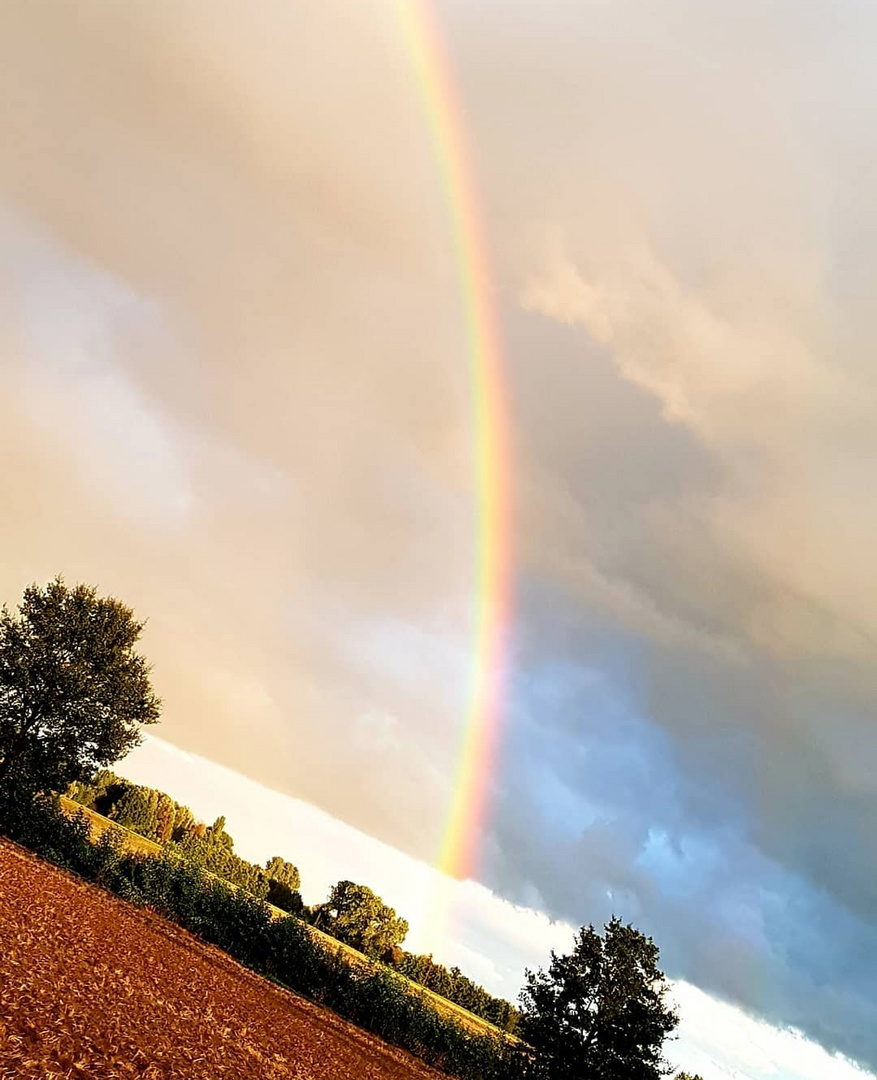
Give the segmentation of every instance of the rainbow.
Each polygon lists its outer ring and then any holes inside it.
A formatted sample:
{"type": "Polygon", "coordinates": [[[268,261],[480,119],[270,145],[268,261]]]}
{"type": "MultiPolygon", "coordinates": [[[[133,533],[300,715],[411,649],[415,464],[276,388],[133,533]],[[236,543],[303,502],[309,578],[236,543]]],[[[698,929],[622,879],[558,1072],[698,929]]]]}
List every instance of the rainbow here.
{"type": "Polygon", "coordinates": [[[459,744],[453,790],[436,865],[447,876],[465,878],[473,873],[488,805],[488,786],[498,748],[511,601],[509,480],[510,476],[508,426],[498,325],[492,302],[489,260],[466,144],[465,129],[438,31],[426,0],[397,0],[397,9],[425,111],[451,227],[454,253],[458,271],[470,377],[474,461],[478,520],[472,661],[465,718],[459,744]]]}

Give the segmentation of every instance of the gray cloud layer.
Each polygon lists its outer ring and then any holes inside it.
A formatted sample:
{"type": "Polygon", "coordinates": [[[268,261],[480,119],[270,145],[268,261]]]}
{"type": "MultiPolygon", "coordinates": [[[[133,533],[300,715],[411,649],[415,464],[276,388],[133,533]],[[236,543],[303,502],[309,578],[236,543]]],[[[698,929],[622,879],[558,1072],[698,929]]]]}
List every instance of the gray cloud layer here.
{"type": "MultiPolygon", "coordinates": [[[[617,909],[655,931],[670,969],[780,1022],[796,1023],[832,1046],[877,1065],[877,856],[868,840],[877,807],[872,549],[875,374],[871,357],[877,221],[869,200],[875,163],[873,15],[869,5],[566,3],[514,6],[448,2],[440,12],[466,103],[497,270],[515,424],[518,588],[515,677],[484,874],[507,895],[581,922],[617,909]]],[[[107,4],[7,4],[0,17],[0,201],[0,384],[8,405],[2,430],[5,597],[59,570],[118,592],[151,618],[148,645],[167,707],[164,736],[307,798],[417,855],[435,852],[465,692],[473,549],[468,388],[453,260],[434,159],[400,35],[385,5],[107,4]]]]}

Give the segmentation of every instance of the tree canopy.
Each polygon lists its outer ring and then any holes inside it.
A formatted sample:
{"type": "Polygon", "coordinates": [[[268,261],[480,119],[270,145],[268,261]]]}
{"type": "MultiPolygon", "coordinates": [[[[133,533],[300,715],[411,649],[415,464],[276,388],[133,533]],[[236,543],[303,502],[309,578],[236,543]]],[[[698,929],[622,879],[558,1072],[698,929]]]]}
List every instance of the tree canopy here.
{"type": "Polygon", "coordinates": [[[345,879],[334,886],[327,901],[319,908],[314,923],[329,933],[372,957],[383,958],[404,941],[408,931],[408,924],[406,920],[397,916],[396,911],[387,905],[371,889],[345,879]]]}
{"type": "Polygon", "coordinates": [[[465,1008],[508,1032],[516,1032],[518,1017],[517,1011],[510,1002],[492,995],[468,977],[456,965],[448,968],[434,960],[432,955],[413,954],[395,947],[387,960],[401,974],[465,1008]]]}
{"type": "Polygon", "coordinates": [[[301,882],[298,867],[277,855],[267,860],[265,870],[269,882],[267,897],[268,902],[286,911],[296,914],[302,914],[303,904],[299,890],[301,882]]]}
{"type": "Polygon", "coordinates": [[[530,1072],[535,1077],[566,1080],[655,1080],[669,1072],[662,1057],[662,1044],[679,1020],[666,1000],[667,986],[665,977],[658,967],[659,951],[652,939],[614,917],[605,927],[605,936],[589,926],[580,930],[570,955],[552,954],[548,971],[528,972],[521,996],[521,1033],[536,1052],[530,1072]]]}
{"type": "Polygon", "coordinates": [[[100,597],[94,588],[81,584],[69,588],[60,577],[43,587],[32,585],[26,589],[16,612],[4,606],[0,615],[0,805],[8,811],[16,799],[41,791],[62,791],[73,781],[90,779],[96,770],[125,756],[141,740],[141,727],[158,722],[161,703],[151,688],[147,660],[134,650],[144,626],[127,606],[112,597],[100,597]]]}

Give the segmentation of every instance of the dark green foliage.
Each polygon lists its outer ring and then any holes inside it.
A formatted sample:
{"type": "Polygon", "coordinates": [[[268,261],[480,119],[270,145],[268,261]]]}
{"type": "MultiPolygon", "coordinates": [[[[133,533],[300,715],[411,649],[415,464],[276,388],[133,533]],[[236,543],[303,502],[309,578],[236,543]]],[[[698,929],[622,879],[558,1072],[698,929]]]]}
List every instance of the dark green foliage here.
{"type": "Polygon", "coordinates": [[[191,811],[160,791],[131,784],[108,771],[100,772],[91,785],[79,782],[70,785],[68,796],[150,839],[168,845],[167,833],[187,859],[286,911],[314,923],[328,933],[388,963],[396,971],[512,1034],[517,1028],[518,1012],[509,1002],[492,996],[456,968],[447,969],[428,956],[415,956],[398,947],[406,924],[370,890],[352,883],[339,883],[329,900],[342,903],[331,910],[329,903],[317,906],[312,912],[305,908],[299,891],[300,877],[298,868],[278,855],[267,860],[264,869],[245,861],[234,853],[234,844],[221,817],[209,827],[197,824],[191,811]]]}
{"type": "Polygon", "coordinates": [[[468,1033],[452,1020],[441,1016],[432,1006],[411,992],[408,984],[399,976],[384,968],[369,974],[358,973],[340,958],[330,963],[324,989],[317,998],[337,1012],[388,1041],[401,1045],[432,1065],[450,1074],[480,1080],[518,1080],[518,1053],[502,1037],[478,1036],[468,1033]]]}
{"type": "Polygon", "coordinates": [[[266,861],[265,871],[271,881],[287,885],[292,890],[299,890],[301,883],[299,868],[278,856],[274,856],[266,861]]]}
{"type": "Polygon", "coordinates": [[[106,816],[110,816],[113,808],[130,785],[109,770],[100,770],[90,782],[79,780],[71,783],[66,793],[69,798],[106,816]]]}
{"type": "Polygon", "coordinates": [[[25,800],[11,807],[4,823],[4,833],[59,865],[83,874],[87,874],[97,847],[89,843],[89,827],[84,815],[71,819],[66,819],[61,815],[53,798],[44,795],[31,800],[25,800]]]}
{"type": "Polygon", "coordinates": [[[185,834],[179,842],[180,849],[193,863],[234,884],[263,901],[268,895],[269,883],[267,875],[260,867],[243,859],[233,851],[233,839],[225,830],[225,817],[220,817],[201,834],[197,828],[185,834]]]}
{"type": "Polygon", "coordinates": [[[155,809],[155,839],[158,843],[165,844],[172,840],[175,824],[177,807],[175,802],[169,795],[158,791],[155,809]]]}
{"type": "MultiPolygon", "coordinates": [[[[165,845],[173,842],[190,861],[262,899],[268,897],[270,882],[268,872],[234,853],[234,841],[225,829],[225,817],[220,817],[209,827],[198,824],[189,808],[178,804],[164,792],[127,782],[108,772],[101,772],[92,785],[79,782],[69,786],[68,796],[147,838],[165,845]]],[[[298,870],[291,864],[280,860],[291,880],[297,880],[298,870]]],[[[296,898],[285,896],[290,906],[284,910],[296,911],[296,898]]]]}
{"type": "Polygon", "coordinates": [[[299,890],[300,886],[300,874],[297,867],[278,856],[275,856],[266,861],[265,872],[268,879],[268,890],[266,899],[271,904],[293,914],[301,915],[304,907],[299,890]]]}
{"type": "Polygon", "coordinates": [[[123,826],[150,840],[156,840],[158,831],[157,802],[156,793],[147,788],[132,785],[127,787],[109,816],[123,826]]]}
{"type": "Polygon", "coordinates": [[[87,820],[65,817],[53,799],[41,797],[24,804],[8,831],[13,838],[40,854],[136,904],[147,905],[204,939],[222,948],[245,965],[335,1010],[339,1015],[412,1052],[446,1072],[468,1080],[518,1080],[518,1052],[500,1037],[473,1036],[411,991],[409,984],[386,968],[356,968],[336,952],[316,942],[305,924],[292,917],[272,921],[268,905],[205,874],[170,843],[163,858],[123,855],[109,838],[97,846],[89,843],[87,820]]]}
{"type": "Polygon", "coordinates": [[[517,1010],[507,1001],[494,997],[462,973],[458,967],[447,968],[435,962],[431,956],[415,955],[396,948],[391,953],[387,961],[400,973],[500,1028],[512,1033],[516,1030],[519,1017],[517,1010]]]}
{"type": "Polygon", "coordinates": [[[269,957],[266,967],[266,974],[284,984],[313,999],[317,998],[324,988],[326,967],[325,962],[325,953],[316,946],[307,926],[296,918],[283,918],[271,922],[269,926],[269,957]]]}
{"type": "Polygon", "coordinates": [[[171,839],[178,842],[181,838],[194,829],[196,823],[193,812],[187,807],[174,802],[174,815],[171,835],[171,839]]]}
{"type": "Polygon", "coordinates": [[[268,860],[263,869],[236,856],[232,838],[225,829],[225,818],[221,818],[208,827],[197,823],[189,807],[181,806],[163,792],[131,784],[108,771],[100,772],[91,785],[80,782],[71,785],[68,796],[150,839],[173,846],[190,861],[268,901],[272,905],[318,925],[321,929],[358,947],[379,957],[400,973],[510,1033],[516,1032],[519,1012],[508,1002],[492,996],[456,968],[447,969],[428,956],[416,956],[386,943],[401,932],[405,920],[397,920],[394,912],[369,890],[343,882],[333,892],[335,900],[342,884],[344,916],[324,903],[311,911],[304,906],[299,890],[300,876],[297,867],[277,855],[268,860]],[[170,840],[165,838],[170,827],[170,840]]]}
{"type": "Polygon", "coordinates": [[[367,887],[345,880],[334,886],[326,903],[317,910],[314,920],[315,925],[369,956],[382,959],[389,956],[392,950],[401,944],[408,932],[408,923],[367,887]]]}
{"type": "Polygon", "coordinates": [[[161,705],[150,686],[148,664],[134,649],[143,628],[130,609],[115,599],[99,597],[94,589],[83,585],[70,588],[59,578],[44,587],[29,586],[16,613],[4,607],[0,613],[0,814],[8,815],[12,804],[42,791],[64,791],[72,781],[91,779],[97,769],[121,758],[140,741],[140,726],[157,722],[161,705]]]}
{"type": "Polygon", "coordinates": [[[579,931],[572,954],[561,956],[553,953],[548,971],[529,972],[521,997],[522,1008],[521,1033],[536,1052],[528,1074],[549,1080],[655,1080],[668,1072],[661,1053],[664,1040],[679,1020],[666,1001],[667,984],[658,966],[658,949],[652,940],[615,917],[606,925],[603,937],[590,926],[579,931]]]}

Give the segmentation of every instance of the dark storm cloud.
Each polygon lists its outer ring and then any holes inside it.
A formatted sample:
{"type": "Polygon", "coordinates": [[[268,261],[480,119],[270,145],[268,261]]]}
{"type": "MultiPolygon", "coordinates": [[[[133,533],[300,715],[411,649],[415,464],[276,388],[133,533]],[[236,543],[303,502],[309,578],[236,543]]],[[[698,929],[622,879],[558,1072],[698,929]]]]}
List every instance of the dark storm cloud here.
{"type": "Polygon", "coordinates": [[[869,838],[877,810],[874,661],[877,624],[869,571],[877,515],[873,495],[875,369],[871,358],[875,213],[867,198],[877,142],[863,119],[874,107],[873,11],[859,4],[648,5],[554,5],[510,19],[470,18],[459,5],[449,17],[478,129],[506,288],[533,320],[508,319],[524,491],[517,668],[504,775],[498,786],[490,879],[519,899],[538,892],[549,911],[572,920],[598,919],[615,909],[655,929],[672,970],[781,1023],[791,1023],[875,1065],[874,981],[877,868],[869,838]],[[495,122],[512,112],[515,127],[495,122]]]}
{"type": "Polygon", "coordinates": [[[530,596],[528,606],[539,634],[520,642],[519,675],[487,870],[492,885],[518,902],[537,901],[556,916],[572,922],[601,921],[618,912],[655,935],[667,970],[780,1025],[794,1025],[831,1048],[871,1064],[877,1054],[877,939],[871,887],[875,868],[862,831],[873,809],[842,804],[797,746],[769,747],[752,714],[753,701],[767,711],[777,700],[763,682],[718,695],[719,678],[709,680],[702,657],[685,671],[669,656],[649,655],[650,648],[616,625],[584,622],[571,611],[562,625],[556,617],[565,602],[557,596],[530,596]],[[687,715],[672,723],[668,714],[653,713],[652,668],[686,705],[687,715]]]}
{"type": "Polygon", "coordinates": [[[658,401],[631,382],[612,379],[613,352],[575,329],[532,325],[533,315],[515,321],[513,356],[519,414],[526,418],[527,448],[534,464],[532,504],[542,510],[521,530],[535,556],[521,578],[515,681],[503,775],[498,791],[487,879],[520,903],[533,896],[559,919],[599,922],[617,911],[655,933],[668,970],[781,1025],[795,1025],[825,1045],[873,1066],[877,1059],[877,983],[877,858],[868,838],[877,814],[873,762],[877,739],[869,642],[858,615],[794,590],[716,526],[709,509],[717,495],[734,494],[733,471],[719,449],[694,437],[687,425],[666,423],[658,401]],[[541,363],[529,365],[537,341],[543,346],[541,363]],[[770,613],[771,637],[764,635],[765,613],[770,613]]]}

